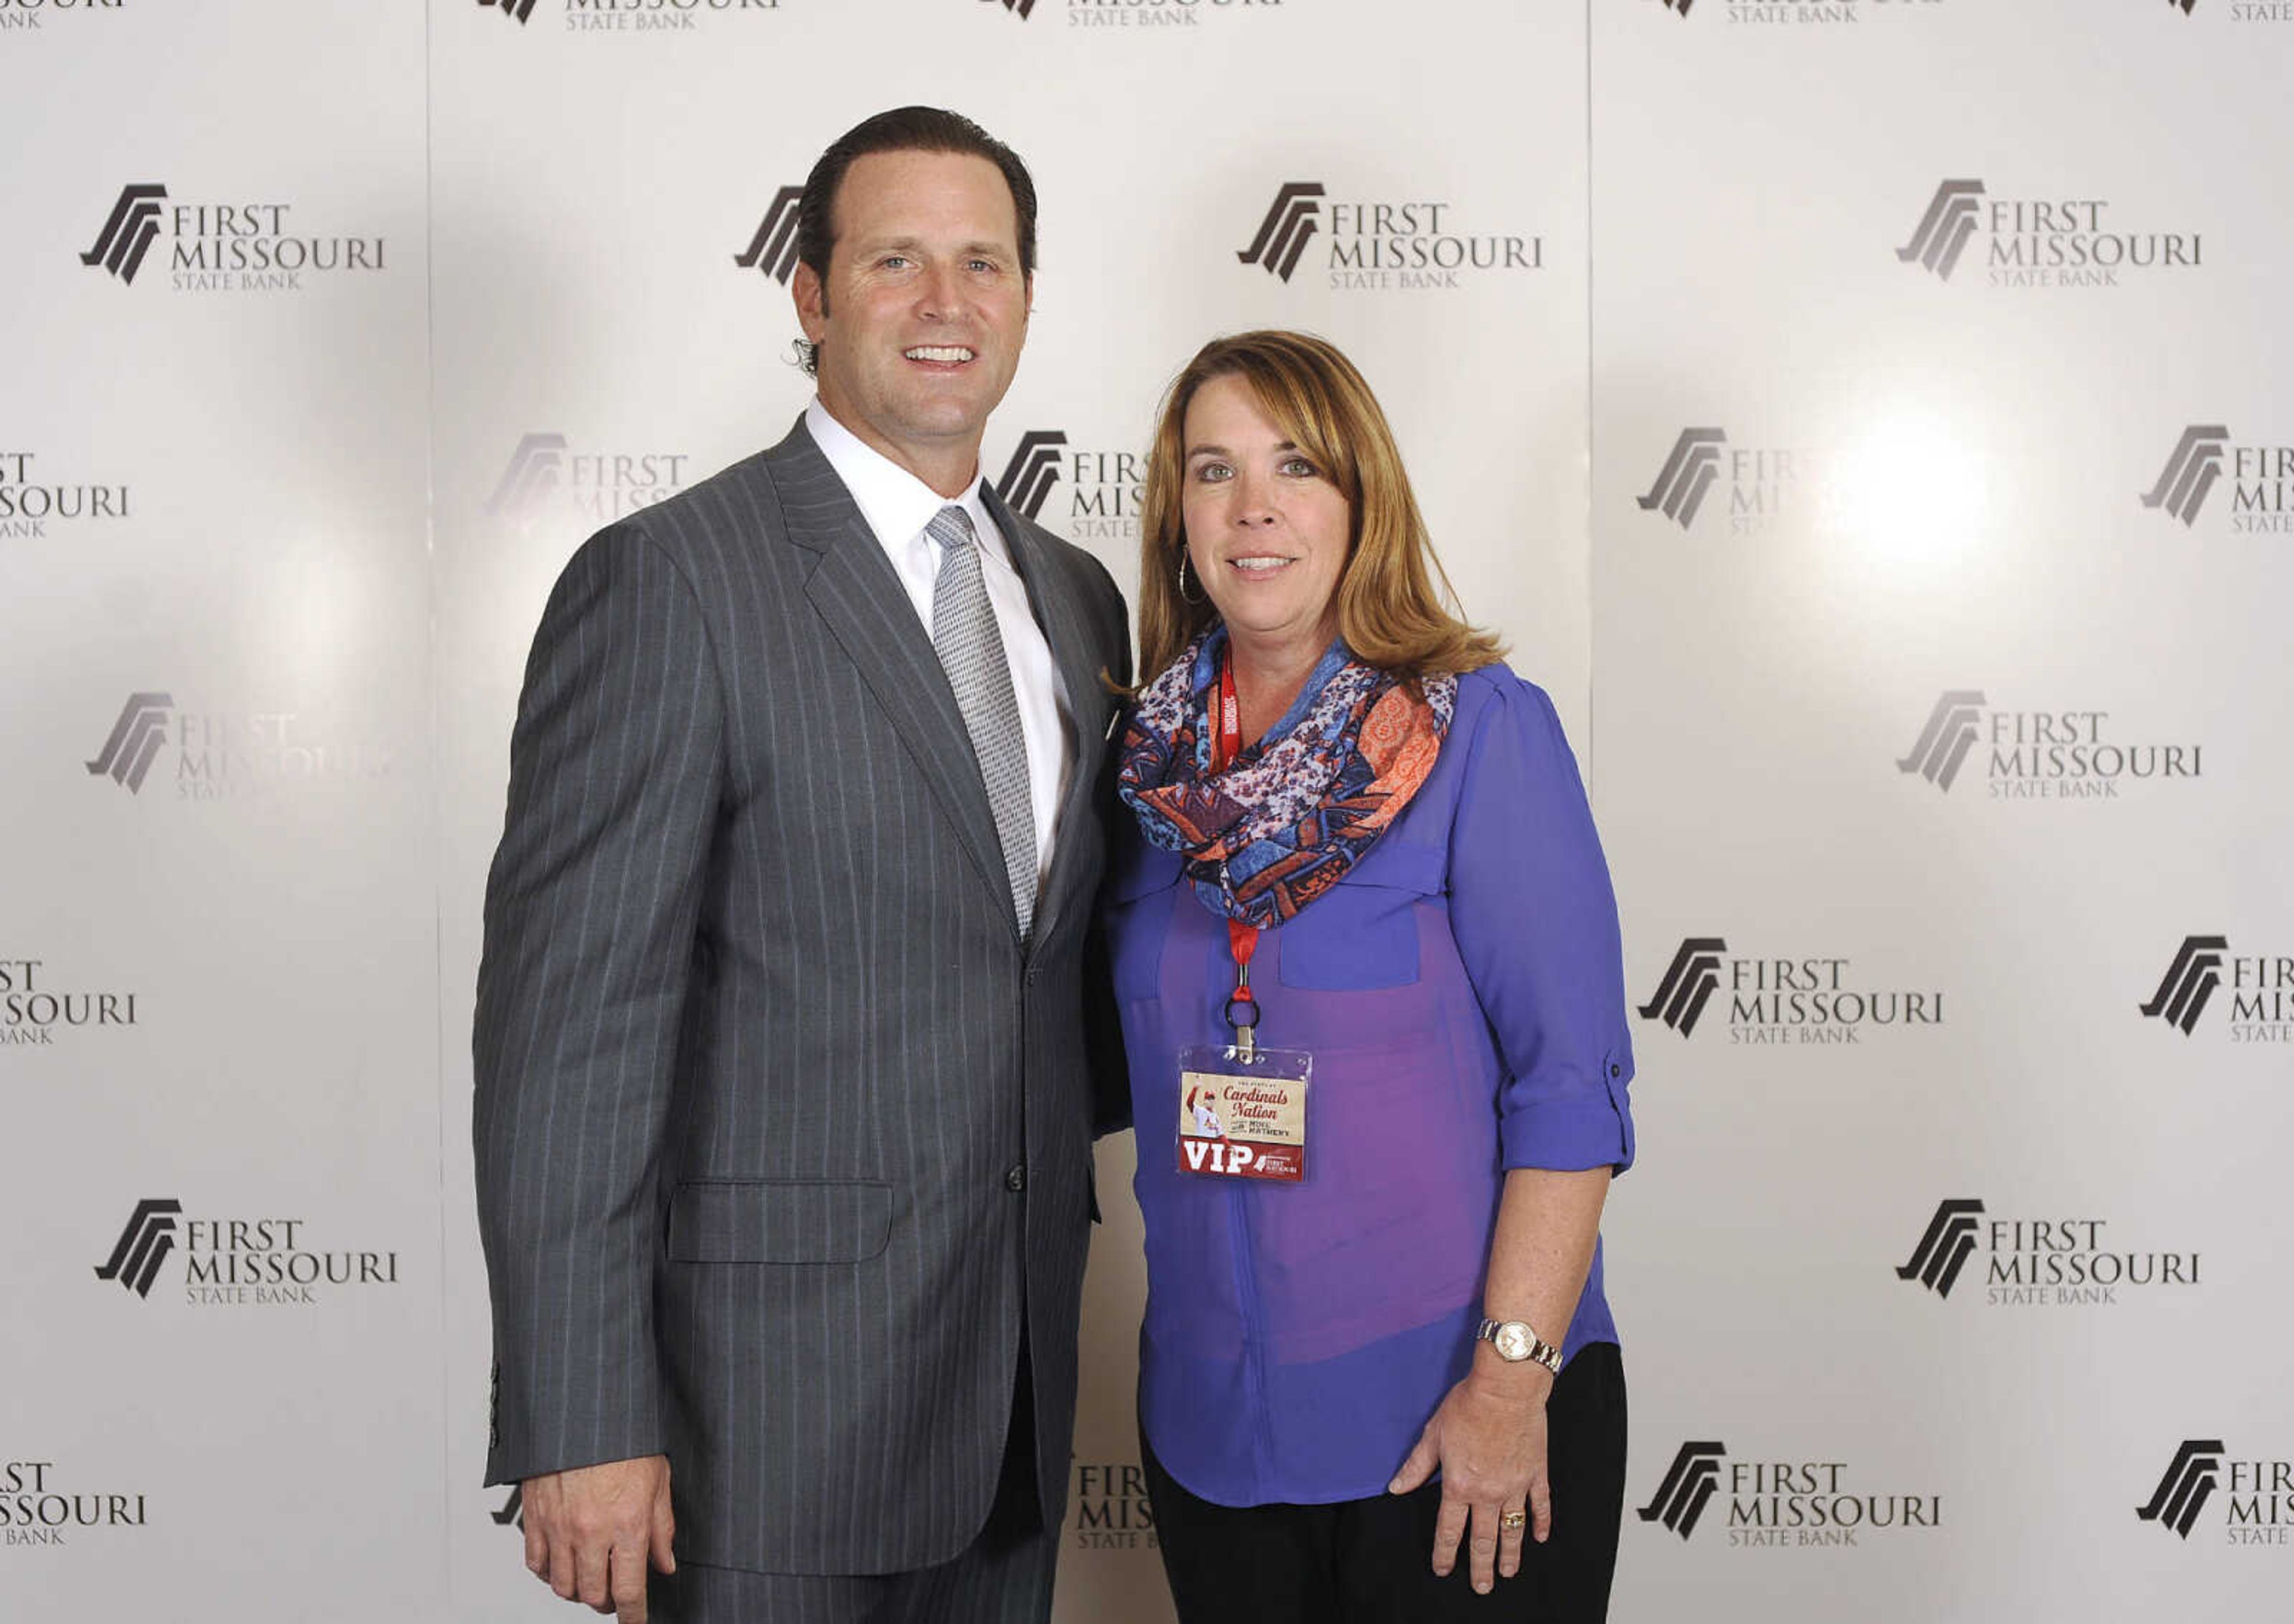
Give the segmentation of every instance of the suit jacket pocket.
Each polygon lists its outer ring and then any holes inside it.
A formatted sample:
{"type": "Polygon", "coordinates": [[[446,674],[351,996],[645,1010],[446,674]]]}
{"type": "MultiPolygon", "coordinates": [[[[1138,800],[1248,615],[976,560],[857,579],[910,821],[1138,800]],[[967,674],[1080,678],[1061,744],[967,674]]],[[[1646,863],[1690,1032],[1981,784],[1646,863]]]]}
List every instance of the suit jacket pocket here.
{"type": "Polygon", "coordinates": [[[858,1263],[881,1255],[888,1246],[894,1204],[892,1185],[885,1181],[700,1181],[680,1183],[672,1199],[668,1227],[668,1255],[673,1262],[711,1263],[828,1264],[858,1263]]]}

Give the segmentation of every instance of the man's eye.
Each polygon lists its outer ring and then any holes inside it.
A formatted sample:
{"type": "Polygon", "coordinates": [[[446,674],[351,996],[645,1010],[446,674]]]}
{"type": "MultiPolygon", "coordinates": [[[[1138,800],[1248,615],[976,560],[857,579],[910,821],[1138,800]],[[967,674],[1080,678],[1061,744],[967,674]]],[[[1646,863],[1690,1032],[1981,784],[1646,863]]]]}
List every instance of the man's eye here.
{"type": "Polygon", "coordinates": [[[882,266],[890,269],[903,269],[910,263],[906,256],[897,255],[889,255],[883,257],[879,262],[882,266]]]}

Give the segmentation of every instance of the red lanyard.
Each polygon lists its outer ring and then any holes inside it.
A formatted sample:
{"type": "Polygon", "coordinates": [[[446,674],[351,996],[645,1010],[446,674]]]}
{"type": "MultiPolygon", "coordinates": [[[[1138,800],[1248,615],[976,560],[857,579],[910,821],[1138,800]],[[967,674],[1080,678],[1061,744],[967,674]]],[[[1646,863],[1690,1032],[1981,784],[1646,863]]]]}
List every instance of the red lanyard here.
{"type": "MultiPolygon", "coordinates": [[[[1238,1035],[1238,1045],[1248,1060],[1254,1048],[1253,1033],[1259,1011],[1249,984],[1249,968],[1260,935],[1260,928],[1231,917],[1227,921],[1230,950],[1237,966],[1237,982],[1226,1005],[1226,1020],[1238,1035]]],[[[1230,652],[1223,654],[1219,669],[1217,722],[1212,770],[1222,771],[1240,755],[1242,744],[1239,702],[1230,652]]]]}

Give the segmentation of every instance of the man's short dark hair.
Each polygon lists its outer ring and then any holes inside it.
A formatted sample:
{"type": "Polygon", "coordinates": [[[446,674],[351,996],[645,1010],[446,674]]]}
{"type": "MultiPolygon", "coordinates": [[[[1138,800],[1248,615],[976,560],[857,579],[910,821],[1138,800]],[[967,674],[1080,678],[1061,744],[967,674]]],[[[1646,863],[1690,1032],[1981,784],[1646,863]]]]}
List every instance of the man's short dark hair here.
{"type": "MultiPolygon", "coordinates": [[[[847,171],[856,159],[871,154],[911,151],[979,156],[995,164],[1005,179],[1014,206],[1021,267],[1025,277],[1033,277],[1037,244],[1037,195],[1029,172],[1017,153],[968,118],[950,110],[912,105],[874,115],[842,135],[821,154],[808,177],[799,207],[796,248],[798,261],[812,269],[826,292],[834,240],[834,204],[847,171]]],[[[817,368],[817,347],[801,341],[800,351],[808,374],[817,368]]]]}

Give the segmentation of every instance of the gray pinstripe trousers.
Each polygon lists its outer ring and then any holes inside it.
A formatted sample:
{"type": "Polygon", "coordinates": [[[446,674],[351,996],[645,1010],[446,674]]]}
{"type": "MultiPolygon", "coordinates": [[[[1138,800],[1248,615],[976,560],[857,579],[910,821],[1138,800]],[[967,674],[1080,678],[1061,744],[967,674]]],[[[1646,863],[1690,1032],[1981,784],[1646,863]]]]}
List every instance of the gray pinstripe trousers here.
{"type": "Polygon", "coordinates": [[[1010,1427],[994,1502],[984,1527],[962,1554],[947,1563],[915,1571],[881,1575],[818,1576],[762,1573],[680,1562],[674,1576],[652,1575],[648,1596],[650,1617],[659,1624],[1047,1624],[1052,1606],[1059,1531],[1044,1528],[1036,1483],[1032,1386],[1024,1338],[1010,1427]]]}

